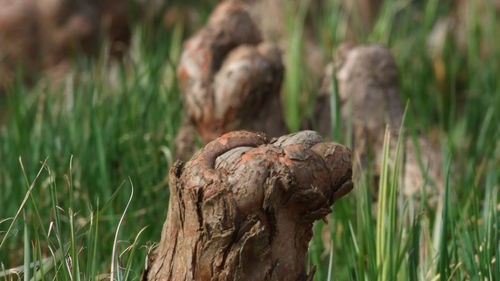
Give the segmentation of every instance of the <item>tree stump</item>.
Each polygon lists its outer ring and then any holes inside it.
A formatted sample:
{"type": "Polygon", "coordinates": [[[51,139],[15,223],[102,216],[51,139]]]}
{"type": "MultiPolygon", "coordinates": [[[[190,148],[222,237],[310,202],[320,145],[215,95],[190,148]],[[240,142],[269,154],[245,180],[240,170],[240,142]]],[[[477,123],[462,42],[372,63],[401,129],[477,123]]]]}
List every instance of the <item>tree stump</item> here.
{"type": "Polygon", "coordinates": [[[177,161],[170,170],[170,198],[167,217],[163,228],[161,242],[143,275],[143,280],[173,280],[177,281],[206,280],[260,280],[284,280],[301,281],[312,280],[314,272],[307,274],[305,261],[314,221],[323,218],[332,211],[329,206],[352,189],[350,151],[344,146],[334,143],[323,143],[321,137],[313,131],[304,131],[268,141],[265,136],[245,131],[236,131],[224,135],[208,144],[187,163],[177,161]]]}
{"type": "Polygon", "coordinates": [[[182,159],[189,159],[197,148],[195,141],[197,137],[203,145],[226,132],[242,129],[254,131],[260,131],[272,136],[279,136],[287,132],[280,102],[280,91],[284,70],[280,49],[273,44],[262,42],[261,33],[251,18],[246,7],[241,3],[228,1],[220,4],[211,15],[208,23],[185,43],[177,71],[178,79],[185,109],[184,123],[176,139],[176,155],[182,159]]]}
{"type": "MultiPolygon", "coordinates": [[[[399,84],[398,71],[396,63],[389,49],[377,44],[359,45],[344,43],[337,50],[335,64],[341,115],[343,120],[351,120],[352,126],[353,152],[365,168],[369,158],[375,159],[376,173],[380,173],[383,153],[384,132],[387,124],[391,130],[391,143],[390,160],[395,158],[397,139],[403,116],[404,108],[399,84]]],[[[331,125],[330,96],[333,90],[333,73],[334,67],[332,63],[327,66],[321,87],[317,97],[315,116],[316,129],[324,135],[331,135],[331,125]]],[[[442,187],[442,158],[439,146],[431,142],[427,138],[419,137],[418,142],[423,163],[428,166],[429,184],[437,188],[427,190],[429,195],[436,195],[442,187]]],[[[402,190],[406,196],[418,194],[426,181],[424,174],[419,164],[417,150],[412,141],[408,141],[405,159],[405,165],[402,190]]]]}

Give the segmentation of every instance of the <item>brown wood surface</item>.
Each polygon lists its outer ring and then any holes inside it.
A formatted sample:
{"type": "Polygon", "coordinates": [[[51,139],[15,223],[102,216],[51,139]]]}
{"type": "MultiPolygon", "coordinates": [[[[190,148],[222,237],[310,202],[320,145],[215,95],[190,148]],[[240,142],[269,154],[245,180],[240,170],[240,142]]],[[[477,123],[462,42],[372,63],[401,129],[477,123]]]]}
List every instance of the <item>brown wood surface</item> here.
{"type": "Polygon", "coordinates": [[[226,134],[209,143],[187,163],[177,161],[170,171],[170,198],[167,216],[163,229],[161,241],[143,275],[143,280],[173,280],[177,281],[206,280],[260,280],[284,280],[301,281],[312,280],[313,273],[306,272],[306,255],[314,221],[323,218],[331,212],[331,205],[352,189],[350,151],[344,146],[333,143],[323,143],[321,137],[313,131],[304,131],[269,141],[261,135],[245,131],[237,131],[226,134]]]}

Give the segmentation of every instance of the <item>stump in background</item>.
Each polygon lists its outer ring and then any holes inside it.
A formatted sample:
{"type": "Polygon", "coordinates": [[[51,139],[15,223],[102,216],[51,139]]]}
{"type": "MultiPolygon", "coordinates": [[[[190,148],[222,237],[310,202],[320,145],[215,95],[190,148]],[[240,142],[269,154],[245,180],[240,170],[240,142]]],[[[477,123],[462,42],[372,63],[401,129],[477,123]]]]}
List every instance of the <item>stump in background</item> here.
{"type": "Polygon", "coordinates": [[[229,131],[241,129],[263,132],[272,136],[278,136],[287,132],[280,103],[280,91],[284,70],[280,49],[273,44],[261,42],[261,33],[250,17],[245,5],[237,2],[223,2],[213,12],[206,26],[189,39],[184,46],[177,72],[186,114],[183,125],[176,139],[176,155],[182,159],[189,159],[197,148],[195,142],[196,137],[204,144],[229,131]]]}
{"type": "MultiPolygon", "coordinates": [[[[343,123],[352,122],[352,129],[353,151],[356,159],[361,159],[361,163],[365,168],[368,159],[372,158],[375,162],[377,174],[381,169],[385,125],[389,126],[392,136],[390,159],[395,157],[397,139],[403,116],[404,110],[401,91],[400,91],[397,65],[390,50],[378,44],[360,45],[344,43],[337,50],[335,62],[335,75],[338,85],[338,96],[343,123]]],[[[436,188],[428,189],[427,194],[432,195],[437,195],[443,187],[442,166],[442,156],[438,145],[422,135],[418,139],[422,160],[425,168],[429,168],[428,173],[429,179],[428,184],[436,188]]],[[[317,130],[324,135],[330,135],[332,126],[331,121],[330,99],[333,88],[334,65],[332,63],[327,66],[321,87],[317,97],[315,113],[315,121],[317,130]]],[[[409,139],[406,143],[405,167],[402,183],[402,190],[406,196],[419,194],[425,181],[425,175],[420,166],[416,145],[409,139]]],[[[347,124],[342,124],[347,128],[347,124]]]]}
{"type": "Polygon", "coordinates": [[[209,143],[187,163],[176,162],[170,171],[170,199],[167,217],[163,228],[161,241],[150,264],[143,273],[143,280],[242,280],[284,280],[299,281],[312,280],[314,272],[307,274],[305,261],[314,221],[323,218],[332,211],[329,206],[352,189],[350,151],[344,146],[333,143],[324,143],[316,132],[304,131],[269,141],[263,136],[245,131],[237,131],[225,135],[209,143]]]}
{"type": "Polygon", "coordinates": [[[109,37],[111,54],[121,57],[127,48],[130,38],[130,22],[128,18],[128,1],[111,0],[0,0],[0,91],[11,86],[15,79],[19,68],[22,68],[22,78],[27,82],[33,82],[40,72],[51,76],[51,80],[65,75],[70,67],[71,58],[78,52],[82,51],[86,54],[97,54],[101,35],[109,37]]]}

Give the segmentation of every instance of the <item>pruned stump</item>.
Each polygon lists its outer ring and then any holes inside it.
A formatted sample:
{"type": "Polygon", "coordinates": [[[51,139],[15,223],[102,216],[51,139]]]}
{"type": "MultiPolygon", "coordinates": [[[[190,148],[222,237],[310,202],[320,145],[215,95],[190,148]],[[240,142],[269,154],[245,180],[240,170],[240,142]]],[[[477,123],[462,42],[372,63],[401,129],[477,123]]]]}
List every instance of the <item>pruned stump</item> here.
{"type": "Polygon", "coordinates": [[[314,272],[308,275],[305,261],[314,221],[323,218],[331,212],[330,208],[333,203],[352,189],[350,151],[344,146],[333,143],[323,143],[321,137],[315,132],[305,131],[268,141],[264,136],[245,131],[238,131],[229,133],[209,143],[190,160],[185,165],[178,160],[170,170],[170,199],[167,217],[163,228],[161,242],[143,276],[145,280],[246,280],[286,280],[299,281],[312,280],[314,272]]]}
{"type": "Polygon", "coordinates": [[[246,130],[263,132],[272,136],[279,136],[287,132],[280,101],[280,90],[284,72],[281,50],[274,44],[263,42],[260,30],[251,18],[245,5],[236,1],[226,1],[218,5],[211,15],[207,24],[189,39],[185,43],[177,70],[178,79],[185,111],[184,121],[176,140],[176,156],[184,160],[189,159],[198,148],[194,139],[199,140],[203,145],[223,134],[235,130],[246,130]]]}

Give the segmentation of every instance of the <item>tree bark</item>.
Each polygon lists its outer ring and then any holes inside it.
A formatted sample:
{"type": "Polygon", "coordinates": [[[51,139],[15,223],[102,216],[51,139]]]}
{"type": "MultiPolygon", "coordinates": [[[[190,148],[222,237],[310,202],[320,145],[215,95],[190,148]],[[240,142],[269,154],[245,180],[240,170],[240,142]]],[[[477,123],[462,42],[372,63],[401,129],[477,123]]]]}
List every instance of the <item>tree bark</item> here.
{"type": "Polygon", "coordinates": [[[143,280],[173,280],[177,281],[206,280],[284,280],[301,281],[312,280],[314,272],[307,274],[305,260],[312,233],[313,222],[324,217],[331,212],[330,206],[352,189],[350,151],[344,146],[333,143],[323,143],[321,137],[313,131],[304,131],[268,141],[264,136],[246,131],[237,131],[225,135],[209,143],[187,163],[177,161],[170,170],[170,199],[167,217],[163,229],[161,241],[143,275],[143,280]]]}
{"type": "Polygon", "coordinates": [[[242,129],[263,132],[272,136],[279,136],[287,132],[280,102],[280,91],[284,70],[280,49],[275,45],[263,42],[260,31],[249,15],[246,5],[237,2],[227,1],[221,3],[211,15],[207,25],[191,37],[185,44],[177,70],[178,80],[182,95],[185,112],[183,127],[176,138],[176,156],[185,160],[192,156],[191,152],[197,149],[195,142],[196,137],[203,145],[228,132],[242,129]]]}

